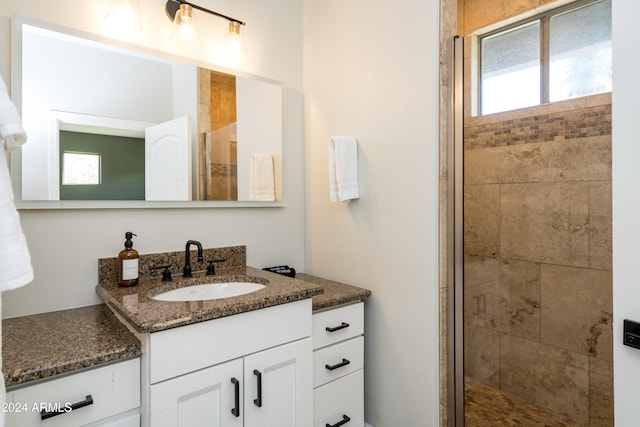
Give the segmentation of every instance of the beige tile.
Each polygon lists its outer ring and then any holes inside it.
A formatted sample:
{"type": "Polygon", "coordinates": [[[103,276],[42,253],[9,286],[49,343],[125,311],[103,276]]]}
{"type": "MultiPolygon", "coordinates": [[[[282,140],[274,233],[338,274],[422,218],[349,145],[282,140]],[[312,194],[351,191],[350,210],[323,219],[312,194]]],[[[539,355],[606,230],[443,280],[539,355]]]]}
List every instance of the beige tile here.
{"type": "Polygon", "coordinates": [[[498,251],[499,238],[499,222],[498,218],[499,210],[499,186],[495,185],[485,185],[481,186],[465,186],[464,195],[464,252],[468,254],[490,256],[496,256],[498,251]]]}
{"type": "Polygon", "coordinates": [[[611,180],[611,135],[602,136],[545,142],[541,144],[540,181],[546,182],[563,181],[611,180]]]}
{"type": "Polygon", "coordinates": [[[610,427],[614,425],[614,401],[613,372],[613,362],[591,358],[590,363],[590,368],[589,387],[590,391],[589,402],[590,427],[610,427]]]}
{"type": "MultiPolygon", "coordinates": [[[[467,324],[534,340],[540,340],[540,275],[539,266],[534,263],[518,261],[499,261],[498,266],[498,274],[495,279],[473,287],[465,288],[465,316],[467,324]]],[[[465,280],[478,280],[465,271],[465,280]]],[[[496,268],[490,263],[482,263],[492,270],[496,268]]],[[[489,276],[492,272],[481,272],[485,276],[489,276]]],[[[478,267],[471,271],[479,272],[478,267]]]]}
{"type": "Polygon", "coordinates": [[[589,369],[588,356],[582,355],[520,338],[505,335],[501,338],[500,347],[500,388],[506,392],[537,406],[562,414],[582,425],[588,425],[589,383],[588,375],[589,369]]]}
{"type": "Polygon", "coordinates": [[[464,362],[465,376],[470,378],[478,382],[495,387],[499,387],[499,352],[500,334],[484,328],[465,325],[464,354],[464,362]]]}
{"type": "Polygon", "coordinates": [[[515,259],[575,266],[588,266],[588,212],[589,184],[579,183],[568,183],[514,184],[501,186],[500,195],[500,257],[504,259],[515,259]]]}
{"type": "Polygon", "coordinates": [[[535,182],[540,181],[541,159],[541,143],[530,143],[518,145],[465,150],[464,174],[465,185],[480,184],[535,182]]]}
{"type": "Polygon", "coordinates": [[[464,287],[465,291],[472,287],[499,280],[500,270],[500,262],[496,258],[476,256],[464,254],[464,287]]]}
{"type": "Polygon", "coordinates": [[[543,343],[555,346],[594,357],[612,361],[612,275],[610,271],[547,265],[541,265],[541,338],[543,343]]]}
{"type": "Polygon", "coordinates": [[[610,181],[606,182],[594,182],[590,183],[589,245],[590,265],[591,268],[612,270],[612,186],[610,181]]]}
{"type": "Polygon", "coordinates": [[[504,19],[532,9],[539,5],[539,0],[465,0],[465,34],[469,34],[472,31],[486,26],[504,19]]]}

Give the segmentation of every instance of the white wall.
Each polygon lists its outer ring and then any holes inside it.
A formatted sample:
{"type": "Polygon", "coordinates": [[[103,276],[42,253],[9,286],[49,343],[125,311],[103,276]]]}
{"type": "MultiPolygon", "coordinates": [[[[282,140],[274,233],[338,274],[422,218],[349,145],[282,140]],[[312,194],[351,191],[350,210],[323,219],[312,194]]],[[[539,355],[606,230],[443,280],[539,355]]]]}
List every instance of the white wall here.
{"type": "Polygon", "coordinates": [[[640,58],[637,54],[637,20],[640,15],[640,3],[634,0],[613,0],[613,7],[613,181],[613,230],[614,366],[615,424],[622,427],[638,425],[637,405],[638,389],[640,382],[640,350],[633,349],[622,344],[623,319],[640,320],[640,273],[637,254],[639,237],[638,226],[640,219],[640,193],[636,187],[640,182],[640,144],[638,144],[638,124],[640,89],[638,82],[637,71],[640,67],[640,58]]]}
{"type": "Polygon", "coordinates": [[[438,2],[417,0],[382,1],[352,0],[305,0],[304,5],[304,51],[306,218],[305,260],[306,272],[372,289],[372,296],[366,305],[365,397],[366,421],[375,427],[438,425],[438,383],[437,212],[438,164],[438,2]],[[328,142],[331,135],[354,135],[359,141],[360,199],[349,204],[330,203],[328,187],[328,142]]]}
{"type": "MultiPolygon", "coordinates": [[[[302,5],[296,0],[245,1],[221,0],[201,0],[198,4],[247,21],[245,36],[249,55],[241,62],[226,65],[241,71],[284,82],[286,86],[284,169],[286,208],[81,210],[21,211],[21,220],[31,253],[35,272],[35,280],[26,287],[3,294],[3,317],[9,317],[100,303],[93,290],[97,280],[97,257],[116,256],[123,246],[124,231],[133,231],[139,235],[134,244],[141,253],[182,250],[187,239],[198,239],[207,247],[243,244],[247,246],[248,264],[258,267],[287,263],[301,270],[304,260],[304,221],[302,89],[302,5]]],[[[23,16],[106,37],[114,36],[104,20],[109,0],[63,0],[52,2],[37,0],[3,0],[0,4],[0,17],[23,16]]],[[[141,0],[144,31],[126,36],[127,42],[166,52],[172,51],[168,40],[171,24],[164,12],[164,1],[141,0]]],[[[6,82],[10,80],[9,27],[5,18],[0,21],[0,71],[6,82]]],[[[203,41],[215,40],[226,21],[204,14],[198,14],[203,41]]],[[[203,44],[198,48],[184,53],[201,61],[211,61],[213,46],[203,44]]]]}

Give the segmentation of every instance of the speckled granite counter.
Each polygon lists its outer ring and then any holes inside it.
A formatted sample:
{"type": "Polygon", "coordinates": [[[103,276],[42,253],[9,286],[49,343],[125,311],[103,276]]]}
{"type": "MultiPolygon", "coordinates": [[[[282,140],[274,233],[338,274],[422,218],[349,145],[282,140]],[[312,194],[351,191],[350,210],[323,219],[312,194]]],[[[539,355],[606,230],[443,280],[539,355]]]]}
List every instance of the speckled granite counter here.
{"type": "Polygon", "coordinates": [[[313,297],[312,302],[312,306],[314,311],[330,308],[341,305],[360,301],[364,301],[371,295],[371,291],[363,288],[358,287],[305,274],[297,274],[296,278],[303,281],[316,284],[322,286],[323,292],[313,297]]]}
{"type": "Polygon", "coordinates": [[[141,352],[140,343],[113,314],[105,305],[90,306],[2,320],[2,351],[4,379],[7,387],[17,386],[24,383],[74,371],[103,363],[127,359],[140,356],[141,352]]]}
{"type": "Polygon", "coordinates": [[[215,276],[204,276],[201,272],[188,279],[177,278],[170,282],[161,282],[157,279],[140,280],[138,285],[131,287],[119,287],[117,283],[101,283],[96,286],[96,292],[108,305],[118,313],[139,333],[149,333],[232,315],[313,297],[323,292],[322,286],[311,282],[287,277],[250,267],[236,267],[227,269],[215,276]],[[171,290],[190,285],[228,281],[249,281],[264,284],[265,288],[248,294],[230,298],[200,301],[172,302],[158,301],[151,298],[156,295],[171,290]]]}
{"type": "MultiPolygon", "coordinates": [[[[27,382],[38,380],[109,362],[140,356],[141,350],[140,343],[105,305],[97,305],[2,320],[2,349],[4,378],[7,388],[19,386],[27,382]]],[[[168,284],[150,280],[131,288],[121,288],[114,284],[101,284],[96,287],[97,292],[119,312],[126,317],[130,316],[140,322],[141,332],[159,330],[184,324],[197,322],[311,297],[314,312],[344,304],[365,300],[372,294],[369,290],[305,274],[299,274],[293,279],[249,267],[226,271],[225,275],[217,276],[217,280],[248,276],[261,283],[268,282],[263,290],[241,297],[223,300],[172,303],[152,300],[150,296],[178,287],[182,282],[177,280],[168,284]]],[[[195,277],[189,280],[196,282],[210,281],[211,277],[195,277]]]]}

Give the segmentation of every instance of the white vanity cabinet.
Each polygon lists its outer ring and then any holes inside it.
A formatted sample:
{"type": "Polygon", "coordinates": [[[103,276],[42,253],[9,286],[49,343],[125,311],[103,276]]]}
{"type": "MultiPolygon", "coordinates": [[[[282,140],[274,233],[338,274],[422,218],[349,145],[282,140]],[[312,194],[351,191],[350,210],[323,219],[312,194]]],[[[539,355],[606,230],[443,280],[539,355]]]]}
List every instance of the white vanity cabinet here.
{"type": "Polygon", "coordinates": [[[140,358],[135,358],[94,368],[16,389],[7,393],[7,401],[5,411],[7,427],[29,427],[33,426],[52,427],[86,426],[99,427],[136,427],[140,425],[140,358]]]}
{"type": "Polygon", "coordinates": [[[312,426],[313,397],[311,323],[311,299],[298,301],[154,333],[146,335],[147,350],[143,365],[146,387],[143,387],[143,398],[148,416],[143,418],[143,426],[160,427],[232,426],[289,427],[312,426]]]}
{"type": "Polygon", "coordinates": [[[319,312],[313,314],[313,337],[314,407],[314,427],[360,427],[364,425],[364,303],[360,302],[353,304],[319,312]]]}

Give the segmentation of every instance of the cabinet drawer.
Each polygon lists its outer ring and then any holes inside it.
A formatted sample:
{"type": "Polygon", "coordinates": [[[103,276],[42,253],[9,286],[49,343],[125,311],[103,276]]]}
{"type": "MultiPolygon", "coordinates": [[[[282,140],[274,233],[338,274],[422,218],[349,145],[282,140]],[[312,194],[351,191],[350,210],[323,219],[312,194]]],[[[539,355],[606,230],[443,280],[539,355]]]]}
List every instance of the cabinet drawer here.
{"type": "Polygon", "coordinates": [[[314,351],[313,357],[314,369],[313,367],[314,388],[326,383],[337,379],[347,374],[363,368],[364,360],[364,337],[360,336],[349,340],[314,351]]]}
{"type": "Polygon", "coordinates": [[[18,389],[11,392],[13,409],[19,408],[25,412],[11,412],[6,415],[7,427],[39,426],[56,427],[80,426],[140,407],[140,359],[134,359],[89,370],[18,389]],[[77,409],[42,420],[40,411],[68,410],[73,404],[79,404],[77,409]]]}
{"type": "Polygon", "coordinates": [[[320,427],[333,426],[344,421],[343,427],[360,427],[364,426],[364,389],[363,370],[361,369],[346,376],[322,386],[314,390],[314,427],[320,427]]]}
{"type": "Polygon", "coordinates": [[[317,349],[360,335],[364,334],[364,303],[358,303],[330,310],[314,313],[312,317],[313,333],[313,348],[317,349]]]}
{"type": "Polygon", "coordinates": [[[311,297],[304,300],[283,304],[230,316],[157,332],[149,334],[148,343],[150,383],[153,384],[191,372],[285,343],[290,342],[310,336],[312,330],[311,297]]]}

